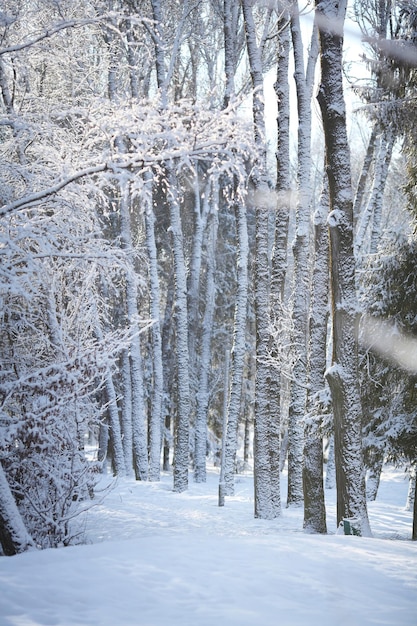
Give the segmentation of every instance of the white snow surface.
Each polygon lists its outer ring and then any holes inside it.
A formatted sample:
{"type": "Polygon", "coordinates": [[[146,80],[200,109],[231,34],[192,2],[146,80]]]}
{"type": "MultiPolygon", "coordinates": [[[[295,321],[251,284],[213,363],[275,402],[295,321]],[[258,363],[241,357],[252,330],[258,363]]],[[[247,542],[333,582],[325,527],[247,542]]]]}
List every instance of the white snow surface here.
{"type": "MultiPolygon", "coordinates": [[[[172,492],[172,477],[165,473],[159,483],[136,482],[132,479],[119,480],[106,499],[88,513],[85,529],[87,545],[28,552],[17,556],[0,558],[0,626],[250,626],[364,626],[368,625],[417,626],[417,542],[411,542],[412,514],[404,509],[408,487],[404,472],[390,468],[384,471],[378,499],[368,505],[373,539],[335,533],[335,491],[326,491],[329,535],[322,536],[305,534],[302,529],[302,508],[284,509],[278,520],[258,520],[253,518],[253,477],[249,474],[237,476],[235,496],[226,498],[225,507],[217,507],[218,471],[211,467],[206,484],[194,484],[190,475],[189,491],[179,494],[172,492]]],[[[286,485],[283,476],[282,493],[284,501],[286,485]]]]}

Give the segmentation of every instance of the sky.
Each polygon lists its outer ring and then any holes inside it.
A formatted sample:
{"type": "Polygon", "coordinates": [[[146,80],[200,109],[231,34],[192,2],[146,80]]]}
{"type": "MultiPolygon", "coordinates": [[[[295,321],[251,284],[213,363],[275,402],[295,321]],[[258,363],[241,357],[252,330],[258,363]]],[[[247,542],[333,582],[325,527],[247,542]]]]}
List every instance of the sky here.
{"type": "MultiPolygon", "coordinates": [[[[335,524],[335,491],[326,489],[328,535],[306,535],[302,529],[302,508],[283,509],[281,518],[269,521],[253,519],[253,477],[251,473],[237,476],[235,496],[226,498],[225,507],[218,507],[218,469],[210,467],[207,484],[194,484],[191,477],[188,491],[180,494],[172,492],[172,475],[164,473],[159,483],[136,482],[132,479],[119,479],[105,499],[90,510],[82,526],[87,545],[30,552],[0,559],[0,626],[336,626],[417,626],[417,542],[411,542],[412,513],[404,510],[408,483],[404,471],[386,467],[377,500],[368,504],[373,538],[337,535],[335,524]]],[[[286,476],[282,480],[282,498],[286,492],[286,476]]],[[[103,478],[102,488],[110,479],[103,478]]]]}

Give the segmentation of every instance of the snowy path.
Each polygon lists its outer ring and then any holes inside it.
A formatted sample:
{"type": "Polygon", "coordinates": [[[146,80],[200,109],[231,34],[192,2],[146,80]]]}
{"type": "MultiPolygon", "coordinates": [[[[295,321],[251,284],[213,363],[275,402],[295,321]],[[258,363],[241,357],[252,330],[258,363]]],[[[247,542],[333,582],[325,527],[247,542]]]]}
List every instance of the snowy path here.
{"type": "MultiPolygon", "coordinates": [[[[91,545],[32,553],[0,559],[0,626],[214,626],[365,626],[370,625],[417,626],[417,544],[408,540],[411,530],[411,514],[403,510],[407,487],[402,475],[391,471],[385,475],[378,501],[370,504],[370,516],[375,538],[369,539],[339,535],[313,536],[302,533],[302,510],[285,510],[278,521],[253,520],[252,477],[239,478],[235,497],[227,499],[224,509],[217,506],[217,475],[212,471],[207,485],[190,484],[189,492],[175,495],[171,489],[171,479],[167,476],[158,484],[121,481],[102,504],[89,513],[86,529],[91,545]]],[[[329,531],[334,532],[334,493],[327,491],[329,531]]]]}

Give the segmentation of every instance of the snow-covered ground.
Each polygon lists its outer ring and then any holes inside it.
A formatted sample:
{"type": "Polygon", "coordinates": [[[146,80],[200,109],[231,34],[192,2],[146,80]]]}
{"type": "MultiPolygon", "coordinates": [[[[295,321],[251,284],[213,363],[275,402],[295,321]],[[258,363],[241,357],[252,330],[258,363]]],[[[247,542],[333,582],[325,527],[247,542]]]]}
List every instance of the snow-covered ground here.
{"type": "MultiPolygon", "coordinates": [[[[165,474],[160,483],[138,483],[132,480],[120,480],[104,501],[89,512],[85,529],[88,545],[27,553],[13,557],[0,557],[0,626],[270,626],[364,626],[368,625],[417,626],[417,542],[411,542],[412,513],[404,511],[408,484],[402,472],[385,470],[377,501],[369,505],[373,539],[335,534],[335,492],[326,491],[329,535],[325,536],[306,535],[302,530],[302,509],[284,509],[281,519],[272,521],[254,520],[253,515],[253,495],[252,476],[237,476],[236,495],[226,499],[226,505],[220,509],[217,504],[218,474],[213,468],[205,485],[194,484],[190,475],[190,490],[181,494],[172,493],[172,478],[165,474]]],[[[285,477],[281,489],[285,495],[285,477]]]]}

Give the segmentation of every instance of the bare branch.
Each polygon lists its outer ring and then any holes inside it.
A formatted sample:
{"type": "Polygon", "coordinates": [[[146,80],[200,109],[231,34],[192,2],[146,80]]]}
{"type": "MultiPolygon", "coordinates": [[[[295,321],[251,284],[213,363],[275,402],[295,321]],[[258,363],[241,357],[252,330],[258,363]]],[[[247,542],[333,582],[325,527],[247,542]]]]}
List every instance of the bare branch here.
{"type": "Polygon", "coordinates": [[[0,208],[0,217],[1,217],[21,208],[36,204],[41,200],[55,194],[69,184],[84,177],[113,168],[107,163],[102,163],[79,171],[47,188],[23,197],[11,203],[4,205],[0,208]]]}
{"type": "Polygon", "coordinates": [[[90,18],[92,19],[76,20],[70,20],[59,23],[32,39],[21,43],[0,49],[0,56],[12,52],[17,52],[32,46],[47,38],[48,38],[63,30],[71,28],[76,28],[91,24],[102,20],[102,18],[90,18]]]}

